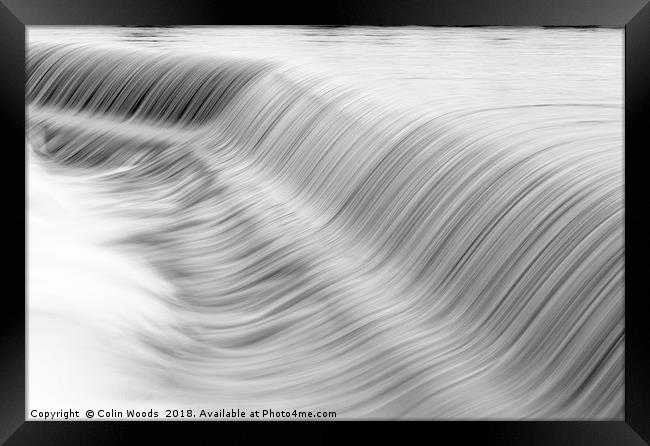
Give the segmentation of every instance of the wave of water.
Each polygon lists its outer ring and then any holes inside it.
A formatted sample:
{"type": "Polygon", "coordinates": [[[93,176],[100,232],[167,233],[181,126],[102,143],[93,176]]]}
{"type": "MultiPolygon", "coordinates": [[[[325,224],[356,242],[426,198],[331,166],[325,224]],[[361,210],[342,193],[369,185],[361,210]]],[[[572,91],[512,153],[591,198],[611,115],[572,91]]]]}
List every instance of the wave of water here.
{"type": "MultiPolygon", "coordinates": [[[[94,304],[71,298],[66,309],[85,308],[92,319],[111,301],[113,310],[95,328],[112,327],[121,340],[106,352],[129,382],[129,394],[148,402],[172,401],[195,407],[216,404],[250,408],[272,407],[339,411],[339,417],[478,418],[621,418],[623,403],[623,166],[620,103],[547,103],[464,107],[433,113],[402,104],[397,96],[363,91],[308,67],[234,57],[212,57],[103,45],[33,42],[28,51],[27,80],[30,162],[41,173],[68,184],[69,191],[83,186],[92,191],[83,211],[120,228],[96,243],[128,259],[140,259],[130,283],[140,292],[108,291],[94,304]]],[[[30,296],[35,314],[41,304],[30,296]]],[[[125,278],[124,270],[111,282],[125,278]]]]}

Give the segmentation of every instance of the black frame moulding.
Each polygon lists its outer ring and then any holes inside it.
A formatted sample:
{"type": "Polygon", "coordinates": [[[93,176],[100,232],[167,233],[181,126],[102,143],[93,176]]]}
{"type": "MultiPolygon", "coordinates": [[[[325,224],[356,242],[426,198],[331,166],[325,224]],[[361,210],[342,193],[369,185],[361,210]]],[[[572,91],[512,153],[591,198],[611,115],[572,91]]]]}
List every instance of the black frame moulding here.
{"type": "MultiPolygon", "coordinates": [[[[342,0],[291,3],[280,1],[259,3],[205,0],[0,0],[0,108],[4,149],[3,200],[7,206],[3,214],[4,242],[15,242],[10,251],[5,250],[4,280],[7,284],[22,283],[23,294],[5,291],[0,314],[0,444],[111,444],[132,443],[134,434],[170,439],[178,434],[197,443],[219,443],[227,430],[231,440],[244,440],[255,432],[267,432],[280,426],[307,427],[309,438],[325,439],[333,423],[311,422],[256,423],[255,429],[241,422],[176,422],[172,423],[134,422],[49,422],[25,421],[25,356],[26,217],[26,187],[21,197],[19,189],[26,186],[24,148],[25,126],[25,27],[32,25],[339,25],[504,26],[596,26],[625,27],[625,421],[438,421],[407,423],[409,431],[414,427],[425,427],[427,439],[453,438],[455,444],[484,443],[502,445],[642,445],[650,442],[650,330],[647,287],[643,277],[646,272],[650,238],[643,212],[647,206],[647,166],[644,161],[650,126],[650,5],[647,0],[342,0]],[[25,244],[19,241],[22,232],[25,244]]],[[[373,424],[372,431],[380,434],[395,423],[363,422],[373,424]]]]}

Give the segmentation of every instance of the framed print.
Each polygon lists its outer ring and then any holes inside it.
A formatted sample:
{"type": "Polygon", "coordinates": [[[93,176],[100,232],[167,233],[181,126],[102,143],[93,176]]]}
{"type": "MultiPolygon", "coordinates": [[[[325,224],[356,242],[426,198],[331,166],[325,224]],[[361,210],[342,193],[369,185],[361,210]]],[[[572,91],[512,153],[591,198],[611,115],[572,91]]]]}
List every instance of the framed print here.
{"type": "MultiPolygon", "coordinates": [[[[210,437],[216,431],[248,436],[247,422],[272,421],[319,430],[351,421],[418,422],[418,426],[455,436],[460,443],[642,445],[650,439],[650,352],[644,274],[648,239],[644,225],[644,156],[650,97],[650,8],[644,0],[570,2],[472,1],[336,2],[314,9],[278,4],[255,7],[196,0],[185,2],[3,1],[3,118],[9,154],[22,144],[24,157],[7,160],[7,200],[19,200],[15,184],[24,184],[24,220],[8,209],[5,221],[24,234],[24,300],[8,297],[2,340],[3,369],[0,438],[10,444],[120,443],[139,430],[169,439],[172,430],[210,437]]],[[[11,280],[18,262],[9,259],[6,276],[11,280]]]]}

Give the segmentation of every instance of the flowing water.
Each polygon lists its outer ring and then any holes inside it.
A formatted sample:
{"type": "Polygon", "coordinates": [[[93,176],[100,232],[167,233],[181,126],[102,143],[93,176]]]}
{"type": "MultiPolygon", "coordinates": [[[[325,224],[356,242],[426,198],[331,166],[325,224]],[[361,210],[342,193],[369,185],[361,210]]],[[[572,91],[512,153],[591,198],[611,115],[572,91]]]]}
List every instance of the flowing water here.
{"type": "Polygon", "coordinates": [[[623,403],[623,29],[454,28],[221,27],[217,28],[29,27],[27,65],[29,407],[57,409],[108,404],[116,408],[219,408],[338,411],[338,418],[622,418],[623,403]]]}

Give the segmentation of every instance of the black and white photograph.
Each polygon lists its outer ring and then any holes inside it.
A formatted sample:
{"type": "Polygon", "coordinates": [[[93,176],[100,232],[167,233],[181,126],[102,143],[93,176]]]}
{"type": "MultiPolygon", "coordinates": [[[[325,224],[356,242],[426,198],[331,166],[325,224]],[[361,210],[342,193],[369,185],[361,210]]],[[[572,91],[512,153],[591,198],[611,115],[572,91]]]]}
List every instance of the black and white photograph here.
{"type": "Polygon", "coordinates": [[[40,26],[26,26],[25,86],[26,232],[26,419],[158,420],[623,420],[625,404],[624,79],[624,28],[615,27],[289,26],[40,26]]]}

